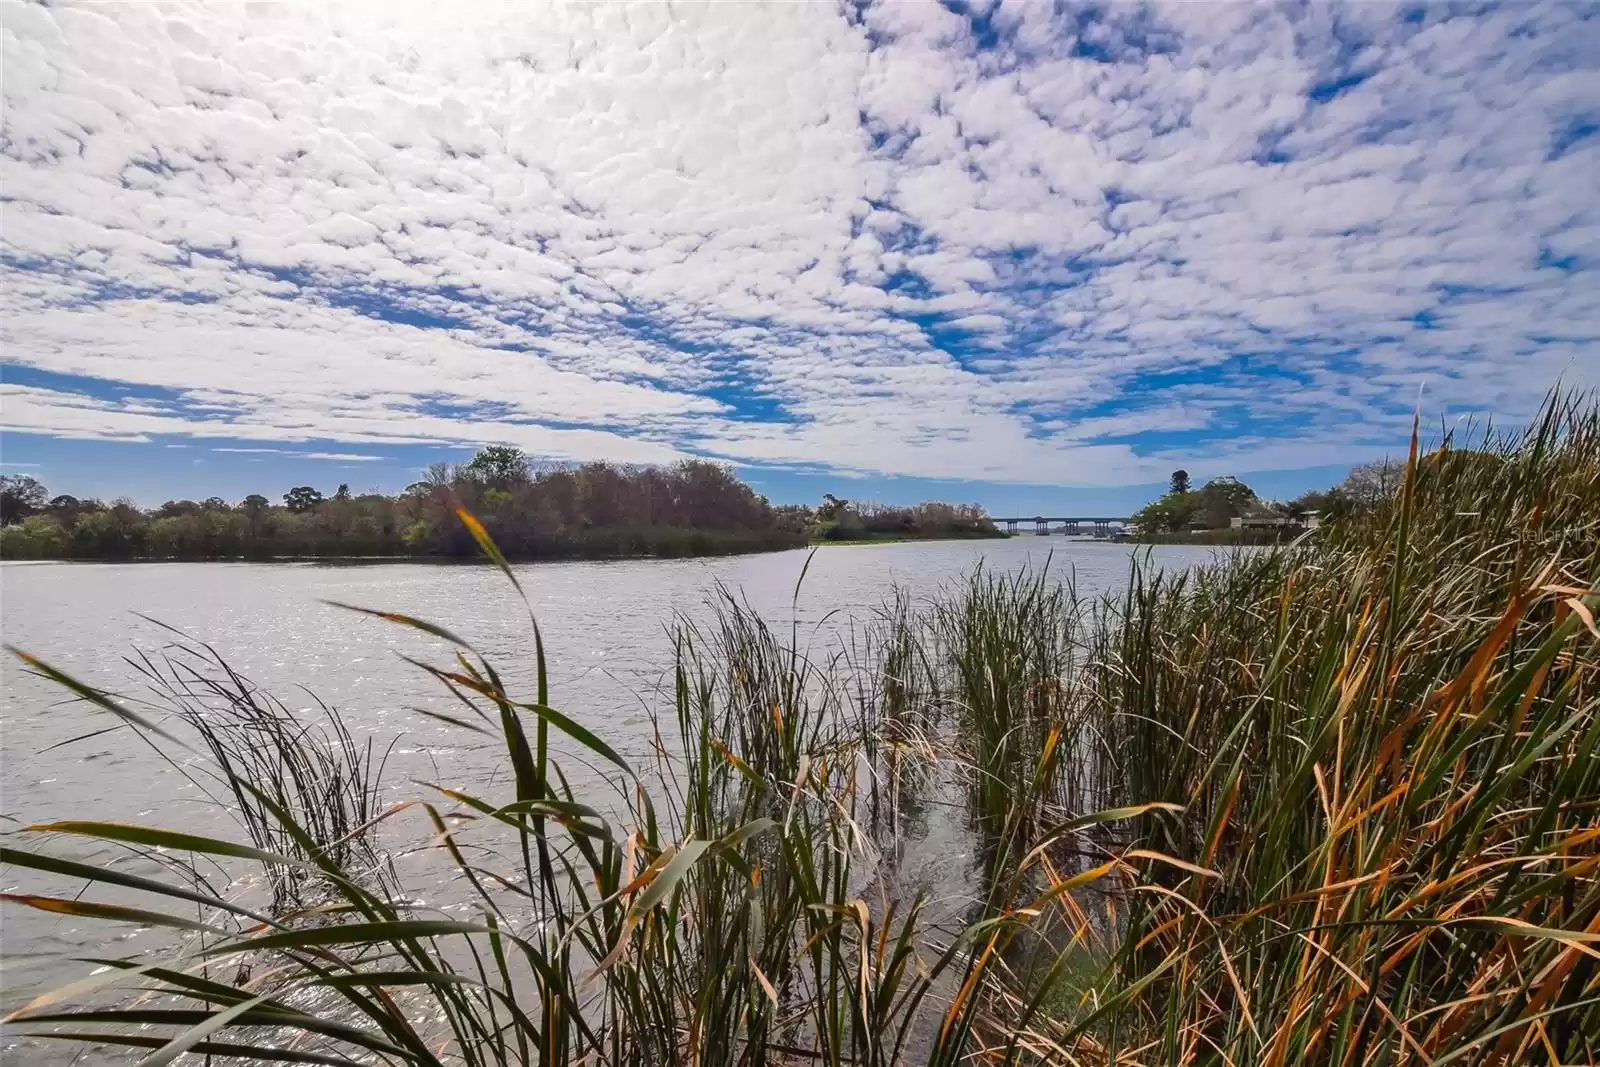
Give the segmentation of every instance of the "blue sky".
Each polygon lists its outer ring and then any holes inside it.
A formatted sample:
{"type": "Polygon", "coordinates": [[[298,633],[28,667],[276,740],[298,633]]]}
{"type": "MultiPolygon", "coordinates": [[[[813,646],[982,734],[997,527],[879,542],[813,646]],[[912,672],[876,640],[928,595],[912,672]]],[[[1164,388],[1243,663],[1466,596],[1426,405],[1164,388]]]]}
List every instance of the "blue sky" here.
{"type": "Polygon", "coordinates": [[[1180,466],[1199,478],[1231,472],[1277,498],[1333,481],[1352,463],[1402,449],[1415,410],[1434,426],[1477,415],[1515,423],[1559,377],[1579,387],[1600,382],[1600,7],[1585,5],[997,4],[587,6],[543,11],[492,5],[8,5],[3,19],[6,132],[0,143],[1,462],[60,491],[141,500],[280,492],[294,484],[400,489],[427,463],[504,442],[551,460],[652,463],[697,456],[727,461],[774,500],[956,498],[1004,512],[1133,508],[1180,466]]]}

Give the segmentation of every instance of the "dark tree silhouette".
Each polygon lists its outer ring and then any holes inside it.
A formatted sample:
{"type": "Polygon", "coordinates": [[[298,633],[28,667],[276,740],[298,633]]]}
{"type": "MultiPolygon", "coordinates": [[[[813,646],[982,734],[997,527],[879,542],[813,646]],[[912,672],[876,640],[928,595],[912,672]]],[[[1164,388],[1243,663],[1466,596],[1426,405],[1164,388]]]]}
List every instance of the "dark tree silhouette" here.
{"type": "Polygon", "coordinates": [[[1183,469],[1177,469],[1171,475],[1169,492],[1176,495],[1184,494],[1190,492],[1190,478],[1188,472],[1183,469]]]}
{"type": "Polygon", "coordinates": [[[30,475],[8,476],[0,475],[0,524],[9,524],[20,521],[44,509],[48,497],[48,490],[30,475]]]}
{"type": "Polygon", "coordinates": [[[323,502],[323,496],[317,489],[307,486],[298,486],[284,494],[285,507],[292,513],[304,513],[312,511],[323,502]]]}

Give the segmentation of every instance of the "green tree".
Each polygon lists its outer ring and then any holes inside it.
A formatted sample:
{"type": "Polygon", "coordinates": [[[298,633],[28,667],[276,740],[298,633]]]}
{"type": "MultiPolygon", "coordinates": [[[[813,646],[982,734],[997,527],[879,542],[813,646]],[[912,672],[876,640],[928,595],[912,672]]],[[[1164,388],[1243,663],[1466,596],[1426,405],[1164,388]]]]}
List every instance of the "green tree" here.
{"type": "Polygon", "coordinates": [[[144,526],[143,519],[130,509],[112,508],[85,512],[79,516],[71,531],[73,554],[88,557],[108,557],[115,558],[136,555],[143,548],[144,526]]]}
{"type": "Polygon", "coordinates": [[[287,509],[291,512],[299,514],[313,511],[322,503],[324,498],[320,492],[314,488],[307,486],[300,486],[292,489],[284,495],[284,502],[287,509]]]}
{"type": "Polygon", "coordinates": [[[25,538],[19,557],[24,558],[59,558],[66,555],[68,541],[65,529],[53,515],[37,514],[24,519],[19,526],[13,528],[25,538]]]}
{"type": "Polygon", "coordinates": [[[0,559],[13,560],[38,558],[33,541],[20,524],[0,527],[0,559]]]}
{"type": "MultiPolygon", "coordinates": [[[[1141,509],[1131,519],[1133,526],[1142,535],[1177,532],[1197,524],[1209,529],[1228,527],[1233,517],[1244,514],[1258,503],[1256,493],[1232,475],[1211,479],[1201,490],[1169,491],[1160,498],[1141,509]]],[[[1178,471],[1173,474],[1172,485],[1178,484],[1180,474],[1187,478],[1186,472],[1178,471]]]]}
{"type": "Polygon", "coordinates": [[[427,523],[420,520],[408,525],[401,534],[401,539],[408,549],[413,552],[425,550],[431,531],[427,523]]]}
{"type": "Polygon", "coordinates": [[[1192,492],[1177,494],[1169,492],[1138,511],[1131,518],[1131,523],[1141,535],[1149,535],[1182,531],[1202,509],[1203,504],[1200,494],[1192,492]]]}
{"type": "Polygon", "coordinates": [[[468,476],[480,482],[502,488],[512,484],[526,481],[528,477],[528,460],[524,453],[515,447],[500,445],[490,445],[480,450],[466,466],[465,470],[468,476]]]}
{"type": "Polygon", "coordinates": [[[266,497],[260,494],[250,494],[241,502],[241,509],[245,517],[250,538],[256,538],[261,535],[264,523],[270,507],[270,503],[266,497]]]}
{"type": "Polygon", "coordinates": [[[1198,518],[1208,529],[1217,529],[1229,526],[1233,517],[1242,516],[1258,504],[1258,497],[1250,487],[1233,476],[1223,476],[1210,480],[1195,496],[1199,497],[1198,518]]]}
{"type": "Polygon", "coordinates": [[[333,499],[341,501],[345,501],[350,499],[351,494],[347,483],[340,483],[337,488],[335,493],[333,499]]]}
{"type": "Polygon", "coordinates": [[[1169,495],[1182,495],[1190,492],[1190,478],[1188,472],[1182,468],[1173,472],[1170,479],[1169,495]]]}

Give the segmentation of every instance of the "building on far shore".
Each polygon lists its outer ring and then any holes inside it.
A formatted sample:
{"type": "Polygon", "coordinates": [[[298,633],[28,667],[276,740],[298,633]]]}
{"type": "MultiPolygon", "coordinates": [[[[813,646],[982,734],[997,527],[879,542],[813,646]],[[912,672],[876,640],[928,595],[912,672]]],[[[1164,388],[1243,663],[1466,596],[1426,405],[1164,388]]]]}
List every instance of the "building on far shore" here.
{"type": "Polygon", "coordinates": [[[1308,511],[1299,516],[1291,516],[1275,513],[1263,512],[1251,515],[1231,517],[1230,524],[1232,528],[1241,529],[1277,528],[1306,530],[1319,528],[1320,522],[1319,517],[1316,511],[1308,511]]]}

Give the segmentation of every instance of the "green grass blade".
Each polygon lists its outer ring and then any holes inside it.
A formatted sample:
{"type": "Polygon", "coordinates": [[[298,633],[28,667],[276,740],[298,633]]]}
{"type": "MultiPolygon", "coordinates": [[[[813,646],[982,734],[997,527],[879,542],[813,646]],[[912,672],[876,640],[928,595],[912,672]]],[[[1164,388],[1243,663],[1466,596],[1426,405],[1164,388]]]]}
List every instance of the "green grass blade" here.
{"type": "Polygon", "coordinates": [[[192,931],[226,935],[228,931],[197,921],[177,916],[124,906],[76,899],[68,899],[26,894],[0,893],[0,900],[6,900],[40,910],[64,915],[131,923],[142,926],[161,926],[192,931]]]}
{"type": "MultiPolygon", "coordinates": [[[[367,1067],[362,1062],[335,1055],[276,1048],[270,1046],[202,1041],[188,1048],[189,1053],[200,1056],[332,1067],[367,1067]]],[[[132,1048],[159,1049],[166,1043],[165,1039],[140,1035],[82,1031],[40,1031],[22,1033],[17,1036],[70,1041],[86,1045],[114,1045],[132,1048]]]]}
{"type": "Polygon", "coordinates": [[[70,834],[145,846],[257,860],[264,863],[298,867],[310,866],[305,862],[289,856],[215,838],[127,823],[77,820],[61,820],[48,823],[35,824],[22,828],[27,832],[70,834]]]}
{"type": "Polygon", "coordinates": [[[103,866],[97,866],[0,845],[0,864],[9,864],[83,879],[97,884],[111,884],[145,891],[227,911],[267,925],[276,925],[275,921],[260,913],[214,896],[103,866]]]}

